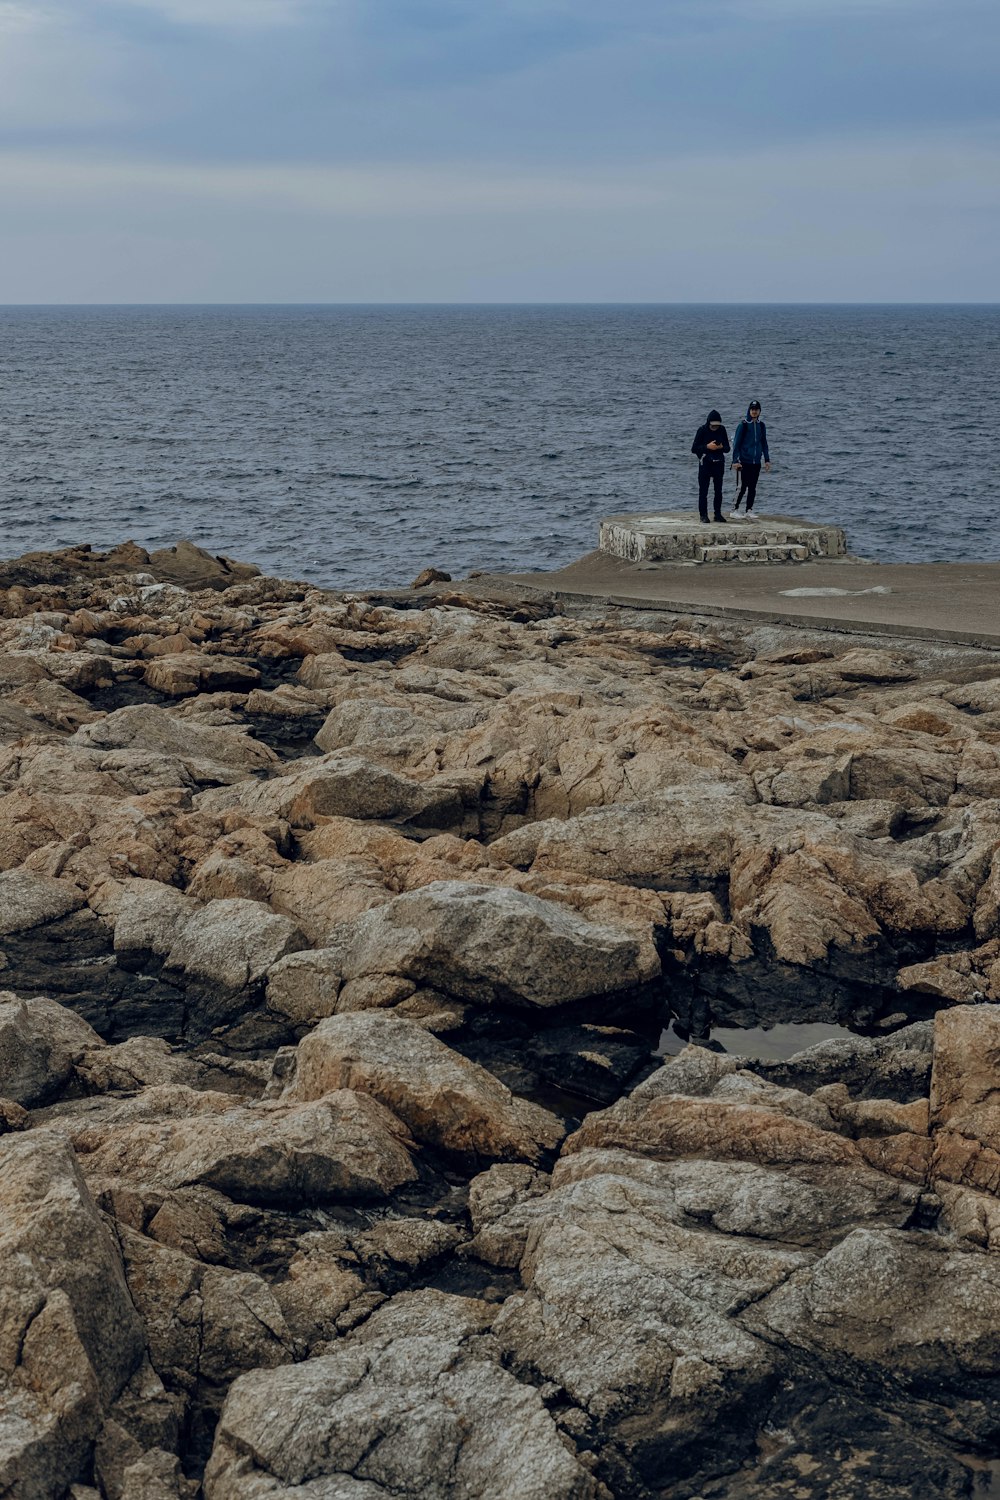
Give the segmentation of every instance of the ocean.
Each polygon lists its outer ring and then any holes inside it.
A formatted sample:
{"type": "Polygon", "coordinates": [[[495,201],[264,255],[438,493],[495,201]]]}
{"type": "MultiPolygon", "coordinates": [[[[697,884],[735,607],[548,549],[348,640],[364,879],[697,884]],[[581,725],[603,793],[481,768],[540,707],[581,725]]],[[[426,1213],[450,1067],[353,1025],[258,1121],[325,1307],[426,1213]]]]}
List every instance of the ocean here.
{"type": "Polygon", "coordinates": [[[731,435],[752,396],[762,401],[774,467],[761,481],[757,507],[845,525],[853,552],[886,561],[1000,560],[1000,468],[990,451],[1000,410],[1000,306],[527,305],[523,306],[262,306],[0,307],[0,555],[89,541],[102,548],[130,537],[150,549],[185,538],[280,574],[341,588],[406,584],[427,564],[450,571],[551,569],[595,547],[599,517],[617,511],[695,508],[696,466],[689,449],[696,428],[713,405],[721,410],[731,435]]]}

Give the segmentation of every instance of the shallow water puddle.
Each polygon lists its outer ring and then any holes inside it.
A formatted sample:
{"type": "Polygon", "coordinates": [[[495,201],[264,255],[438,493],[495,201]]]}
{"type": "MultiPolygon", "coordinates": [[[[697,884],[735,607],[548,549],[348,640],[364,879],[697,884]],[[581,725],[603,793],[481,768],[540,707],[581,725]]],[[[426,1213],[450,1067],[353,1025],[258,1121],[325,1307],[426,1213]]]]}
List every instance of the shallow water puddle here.
{"type": "MultiPolygon", "coordinates": [[[[709,1037],[690,1038],[695,1042],[730,1054],[768,1060],[784,1060],[807,1048],[826,1041],[851,1039],[856,1034],[846,1027],[820,1022],[778,1023],[770,1027],[745,1028],[729,1027],[712,1028],[709,1037]]],[[[654,1054],[665,1057],[678,1055],[688,1043],[688,1038],[677,1033],[673,1022],[661,1035],[654,1054]]]]}

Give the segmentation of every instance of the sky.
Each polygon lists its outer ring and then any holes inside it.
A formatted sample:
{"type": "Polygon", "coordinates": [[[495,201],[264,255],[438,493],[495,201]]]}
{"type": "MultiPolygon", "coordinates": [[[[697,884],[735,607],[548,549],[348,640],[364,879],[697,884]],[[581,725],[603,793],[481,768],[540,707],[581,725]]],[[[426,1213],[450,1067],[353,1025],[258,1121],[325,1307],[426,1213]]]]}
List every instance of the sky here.
{"type": "Polygon", "coordinates": [[[0,302],[433,302],[1000,301],[1000,9],[995,0],[488,0],[0,0],[0,302]]]}

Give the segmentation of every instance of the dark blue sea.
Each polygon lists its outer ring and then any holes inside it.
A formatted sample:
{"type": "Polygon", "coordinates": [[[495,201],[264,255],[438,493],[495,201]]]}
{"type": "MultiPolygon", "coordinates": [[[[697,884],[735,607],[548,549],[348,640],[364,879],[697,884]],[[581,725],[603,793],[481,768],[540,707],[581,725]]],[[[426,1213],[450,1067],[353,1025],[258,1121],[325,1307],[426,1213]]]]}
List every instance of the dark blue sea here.
{"type": "Polygon", "coordinates": [[[89,541],[102,547],[130,537],[150,548],[186,538],[281,574],[341,587],[406,583],[428,563],[460,576],[473,569],[548,569],[568,562],[594,546],[601,515],[693,506],[696,477],[689,443],[710,406],[720,407],[731,433],[752,396],[762,400],[774,467],[761,481],[757,508],[840,522],[855,552],[883,561],[1000,560],[1000,466],[994,452],[1000,420],[1000,306],[383,306],[0,307],[0,555],[89,541]]]}

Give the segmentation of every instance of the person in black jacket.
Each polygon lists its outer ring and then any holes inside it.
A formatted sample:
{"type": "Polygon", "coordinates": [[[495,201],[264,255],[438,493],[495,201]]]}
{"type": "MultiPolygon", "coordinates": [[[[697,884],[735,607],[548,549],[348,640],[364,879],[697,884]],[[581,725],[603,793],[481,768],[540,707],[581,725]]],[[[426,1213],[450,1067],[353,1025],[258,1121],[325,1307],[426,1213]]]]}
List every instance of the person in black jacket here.
{"type": "Polygon", "coordinates": [[[708,523],[707,501],[709,485],[714,485],[714,521],[719,524],[727,520],[722,514],[722,488],[725,471],[725,455],[730,449],[729,439],[718,410],[712,409],[694,437],[691,450],[699,459],[698,498],[700,521],[708,523]]]}

